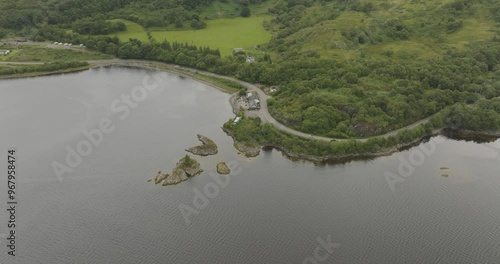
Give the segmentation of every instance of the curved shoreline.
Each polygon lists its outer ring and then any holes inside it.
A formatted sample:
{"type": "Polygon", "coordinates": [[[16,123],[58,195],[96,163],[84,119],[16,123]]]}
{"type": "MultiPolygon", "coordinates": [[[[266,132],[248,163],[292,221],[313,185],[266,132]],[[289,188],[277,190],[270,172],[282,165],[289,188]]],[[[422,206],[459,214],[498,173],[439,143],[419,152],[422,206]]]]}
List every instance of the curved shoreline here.
{"type": "MultiPolygon", "coordinates": [[[[232,102],[235,97],[235,93],[208,81],[198,78],[193,74],[199,74],[227,80],[235,81],[244,87],[258,92],[262,99],[262,107],[259,111],[259,116],[263,122],[270,123],[277,129],[291,135],[295,135],[308,140],[314,139],[328,142],[335,141],[346,141],[355,140],[359,142],[366,142],[371,138],[382,137],[387,138],[395,135],[399,132],[417,127],[428,122],[433,117],[430,116],[409,125],[386,133],[382,135],[373,136],[365,138],[343,139],[310,135],[285,126],[274,119],[269,113],[267,107],[267,99],[270,97],[264,93],[261,89],[254,85],[234,78],[172,64],[153,61],[135,60],[126,60],[117,59],[113,60],[105,60],[87,61],[90,65],[84,67],[72,69],[64,69],[53,72],[34,72],[34,74],[29,76],[16,76],[4,78],[5,79],[24,78],[53,75],[78,72],[96,68],[112,66],[131,67],[164,71],[195,80],[226,93],[231,93],[232,95],[229,101],[233,109],[233,113],[238,113],[232,102]]],[[[281,151],[287,158],[306,160],[317,163],[342,162],[346,162],[356,160],[363,160],[390,155],[394,153],[416,145],[433,136],[441,135],[448,136],[449,132],[446,128],[442,128],[411,142],[388,148],[375,153],[364,153],[341,155],[335,155],[317,156],[300,153],[295,153],[275,143],[271,142],[260,144],[260,148],[266,148],[271,147],[281,151]]],[[[483,137],[496,138],[500,138],[500,131],[486,132],[480,132],[464,130],[456,130],[456,132],[467,134],[467,138],[473,139],[483,137]]],[[[233,136],[235,144],[243,144],[245,143],[236,141],[233,136]]],[[[251,156],[255,156],[254,152],[251,156]]]]}
{"type": "MultiPolygon", "coordinates": [[[[484,132],[478,132],[467,130],[455,130],[448,128],[442,128],[433,131],[433,132],[410,142],[401,144],[375,152],[357,153],[353,154],[333,155],[320,156],[294,152],[276,143],[270,142],[260,144],[259,150],[274,149],[281,151],[282,155],[292,160],[304,160],[312,162],[316,164],[344,164],[353,161],[365,161],[380,157],[389,156],[395,153],[407,150],[420,144],[429,141],[432,137],[441,136],[456,140],[463,140],[474,141],[477,143],[485,143],[494,141],[500,138],[500,131],[484,132]],[[465,132],[466,136],[459,136],[465,132]]],[[[244,148],[236,148],[248,157],[254,157],[259,155],[258,152],[255,156],[252,152],[246,153],[244,148]]],[[[239,144],[245,144],[233,139],[235,143],[235,147],[239,144]]],[[[250,146],[249,149],[254,150],[250,146]]]]}
{"type": "MultiPolygon", "coordinates": [[[[271,97],[264,93],[260,88],[253,84],[249,83],[230,77],[178,65],[154,61],[140,60],[129,60],[116,59],[112,60],[93,60],[87,61],[90,65],[87,69],[109,66],[135,67],[158,70],[163,70],[171,73],[175,73],[187,78],[191,78],[227,93],[231,93],[231,92],[206,80],[202,80],[189,73],[199,74],[237,82],[244,87],[253,91],[257,92],[261,100],[261,108],[258,114],[262,122],[271,124],[277,129],[289,134],[295,135],[307,139],[314,139],[327,142],[334,141],[343,141],[356,140],[360,142],[365,142],[371,138],[382,137],[387,138],[396,135],[398,132],[416,127],[429,121],[432,116],[427,117],[411,124],[388,132],[384,134],[362,138],[344,139],[346,138],[333,138],[309,134],[293,129],[282,124],[270,115],[267,105],[267,99],[271,97]]],[[[23,62],[26,64],[30,64],[33,62],[23,62]]],[[[50,74],[59,74],[57,71],[50,74]]],[[[232,112],[236,112],[234,108],[232,112]]]]}
{"type": "Polygon", "coordinates": [[[261,100],[261,108],[258,114],[262,122],[271,124],[277,129],[287,133],[301,137],[305,139],[314,139],[328,142],[333,141],[343,141],[356,140],[360,142],[364,142],[372,138],[381,137],[387,138],[395,135],[399,132],[404,130],[411,129],[425,123],[429,122],[432,116],[426,117],[411,124],[388,132],[384,134],[361,138],[346,139],[344,138],[333,138],[308,134],[291,128],[284,125],[279,122],[274,118],[270,114],[267,107],[267,100],[271,97],[264,93],[260,88],[253,84],[242,81],[235,78],[195,69],[177,65],[154,61],[138,60],[125,60],[117,59],[113,60],[106,60],[86,61],[94,67],[107,66],[113,66],[138,67],[159,70],[164,70],[168,72],[175,73],[185,77],[191,78],[211,86],[222,91],[229,92],[225,89],[207,81],[198,78],[188,73],[199,74],[237,82],[244,87],[250,90],[257,92],[261,100]]]}
{"type": "Polygon", "coordinates": [[[284,156],[291,159],[304,160],[310,161],[316,164],[331,164],[348,163],[354,161],[371,160],[378,157],[389,156],[395,153],[411,148],[429,140],[431,138],[435,136],[443,135],[442,132],[443,129],[439,129],[431,134],[415,140],[411,142],[392,147],[378,152],[372,153],[349,154],[339,155],[333,155],[319,156],[297,153],[289,150],[279,145],[270,143],[263,146],[264,149],[269,147],[274,148],[282,152],[284,156]]]}
{"type": "Polygon", "coordinates": [[[69,73],[75,73],[85,71],[91,69],[90,64],[89,66],[85,66],[76,68],[71,68],[63,69],[55,71],[47,72],[33,72],[22,74],[0,76],[0,80],[4,79],[5,80],[19,79],[26,78],[31,78],[47,76],[57,75],[69,73]]]}

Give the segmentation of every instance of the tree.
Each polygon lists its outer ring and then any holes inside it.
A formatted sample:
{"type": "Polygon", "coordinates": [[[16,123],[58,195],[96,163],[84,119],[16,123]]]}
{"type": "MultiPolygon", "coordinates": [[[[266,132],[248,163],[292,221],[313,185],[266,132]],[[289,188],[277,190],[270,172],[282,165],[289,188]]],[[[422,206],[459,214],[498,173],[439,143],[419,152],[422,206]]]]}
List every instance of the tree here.
{"type": "Polygon", "coordinates": [[[240,13],[241,17],[250,17],[251,13],[250,8],[246,6],[244,7],[243,7],[240,13]]]}

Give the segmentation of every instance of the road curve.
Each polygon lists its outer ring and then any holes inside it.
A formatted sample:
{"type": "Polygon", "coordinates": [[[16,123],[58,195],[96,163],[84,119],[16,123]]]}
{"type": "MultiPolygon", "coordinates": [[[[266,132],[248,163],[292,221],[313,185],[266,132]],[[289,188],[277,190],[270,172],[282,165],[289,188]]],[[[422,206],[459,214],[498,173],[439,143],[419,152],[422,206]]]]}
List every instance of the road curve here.
{"type": "MultiPolygon", "coordinates": [[[[312,135],[293,129],[282,124],[272,117],[269,112],[267,101],[270,97],[255,85],[239,80],[235,78],[204,71],[167,63],[143,60],[128,60],[115,59],[111,60],[92,60],[87,62],[94,67],[115,65],[126,66],[151,67],[155,65],[162,66],[169,66],[173,68],[172,71],[175,72],[175,68],[190,72],[219,78],[233,81],[238,83],[251,91],[255,91],[260,97],[261,107],[259,111],[259,116],[264,123],[269,123],[279,130],[280,130],[289,134],[295,135],[303,138],[319,140],[328,142],[333,141],[347,141],[352,139],[333,138],[320,136],[312,135]]],[[[397,135],[400,131],[414,128],[422,124],[428,123],[432,116],[418,121],[409,125],[389,132],[381,135],[371,137],[354,139],[361,142],[364,142],[373,137],[382,137],[386,138],[397,135]]],[[[0,64],[43,64],[39,62],[0,62],[0,64]]]]}

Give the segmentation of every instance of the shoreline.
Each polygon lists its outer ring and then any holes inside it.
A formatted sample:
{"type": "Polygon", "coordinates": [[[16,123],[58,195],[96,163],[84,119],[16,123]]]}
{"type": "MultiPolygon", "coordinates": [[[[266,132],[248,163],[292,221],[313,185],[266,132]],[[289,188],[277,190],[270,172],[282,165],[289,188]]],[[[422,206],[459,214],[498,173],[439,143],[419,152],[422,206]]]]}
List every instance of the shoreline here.
{"type": "Polygon", "coordinates": [[[75,68],[71,68],[63,69],[55,71],[47,72],[33,72],[21,74],[8,75],[0,76],[0,80],[10,80],[14,79],[31,78],[39,77],[56,75],[70,73],[76,73],[85,71],[90,69],[93,68],[89,65],[90,66],[86,66],[75,68]]]}
{"type": "MultiPolygon", "coordinates": [[[[87,66],[75,68],[71,68],[63,69],[55,71],[47,72],[32,72],[24,74],[20,74],[8,75],[0,76],[0,80],[5,79],[17,79],[39,77],[55,75],[69,73],[76,73],[88,70],[95,69],[102,67],[113,67],[113,66],[134,68],[149,69],[155,70],[164,71],[177,74],[182,77],[192,79],[204,84],[212,87],[216,89],[225,93],[232,94],[237,93],[225,88],[219,86],[206,80],[200,78],[195,75],[188,72],[182,70],[180,65],[178,70],[177,67],[165,65],[164,67],[159,67],[152,64],[154,63],[149,63],[151,65],[147,65],[148,63],[142,63],[132,62],[133,64],[126,63],[119,61],[115,62],[91,63],[87,66]]],[[[35,64],[38,65],[43,65],[41,64],[35,64]]]]}
{"type": "MultiPolygon", "coordinates": [[[[479,144],[491,142],[500,138],[500,131],[483,132],[485,131],[478,132],[467,130],[460,130],[448,128],[443,128],[433,131],[432,133],[408,143],[403,144],[372,153],[363,153],[339,155],[333,155],[319,156],[294,152],[287,149],[278,144],[271,142],[260,144],[260,150],[276,149],[282,153],[282,155],[292,160],[303,160],[312,162],[316,164],[344,164],[354,161],[371,160],[380,157],[389,156],[395,153],[407,150],[420,144],[429,141],[432,137],[441,136],[456,140],[464,140],[473,141],[479,144]],[[466,133],[466,137],[455,137],[455,135],[462,135],[466,133]]],[[[233,138],[235,144],[245,144],[237,141],[233,138]]],[[[246,155],[244,156],[251,157],[259,156],[258,155],[246,155]]],[[[237,149],[244,154],[244,149],[237,149]]]]}
{"type": "MultiPolygon", "coordinates": [[[[431,133],[411,142],[389,148],[373,153],[364,153],[340,155],[334,155],[318,156],[301,153],[296,153],[272,142],[263,143],[258,146],[248,146],[243,142],[236,141],[233,136],[224,129],[224,132],[233,139],[235,148],[247,157],[255,157],[260,155],[260,150],[265,150],[271,148],[281,151],[284,156],[291,159],[310,161],[316,163],[345,163],[358,160],[368,160],[393,154],[415,146],[435,136],[441,135],[446,137],[470,140],[481,142],[488,142],[500,138],[500,131],[493,131],[489,132],[464,130],[447,128],[443,128],[435,130],[431,133]]],[[[35,72],[21,75],[7,76],[0,76],[0,79],[12,79],[29,78],[79,72],[104,67],[124,67],[148,69],[163,71],[179,75],[180,77],[189,78],[214,88],[222,92],[230,94],[229,102],[233,110],[233,114],[237,114],[239,109],[235,109],[234,101],[237,93],[206,80],[200,78],[196,76],[197,72],[191,73],[184,69],[184,67],[164,64],[160,66],[156,63],[152,62],[122,61],[107,61],[97,62],[89,62],[89,65],[84,67],[64,69],[52,72],[35,72]]],[[[353,140],[363,141],[367,139],[354,139],[353,140]]]]}
{"type": "Polygon", "coordinates": [[[178,70],[177,67],[165,65],[164,67],[159,67],[152,65],[147,65],[144,63],[139,63],[129,64],[121,62],[114,62],[112,63],[105,63],[97,65],[91,65],[88,69],[96,69],[102,67],[120,67],[137,68],[155,70],[164,71],[170,73],[178,74],[181,77],[188,78],[192,79],[196,81],[212,87],[220,91],[225,93],[232,94],[237,93],[224,88],[219,86],[206,80],[201,79],[194,75],[195,74],[190,74],[182,70],[180,65],[178,70]]]}
{"type": "Polygon", "coordinates": [[[431,138],[435,136],[442,135],[441,133],[442,129],[439,130],[431,134],[415,140],[411,142],[385,149],[378,152],[372,153],[361,153],[355,154],[337,155],[333,155],[319,156],[297,153],[288,150],[276,144],[269,143],[264,145],[263,148],[273,148],[282,152],[283,155],[288,158],[294,160],[304,160],[312,162],[316,164],[343,164],[348,163],[354,161],[362,161],[371,160],[380,157],[389,156],[395,153],[403,151],[409,149],[429,140],[431,138]]]}

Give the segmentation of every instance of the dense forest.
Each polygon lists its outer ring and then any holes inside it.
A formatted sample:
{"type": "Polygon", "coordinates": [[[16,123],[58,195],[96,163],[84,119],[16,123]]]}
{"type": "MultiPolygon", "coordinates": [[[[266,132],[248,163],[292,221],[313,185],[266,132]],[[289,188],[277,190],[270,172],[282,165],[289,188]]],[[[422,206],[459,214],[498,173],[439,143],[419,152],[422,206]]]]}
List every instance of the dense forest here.
{"type": "MultiPolygon", "coordinates": [[[[92,49],[124,59],[142,59],[168,62],[237,77],[243,80],[280,88],[268,102],[272,116],[286,125],[308,133],[341,138],[352,138],[376,135],[405,126],[429,116],[440,114],[440,125],[477,130],[495,130],[499,128],[499,101],[493,98],[500,97],[500,2],[491,0],[455,0],[439,2],[427,0],[419,0],[397,3],[379,0],[321,0],[277,0],[268,11],[274,18],[263,25],[273,34],[272,40],[259,48],[266,53],[258,56],[258,63],[246,63],[244,54],[221,57],[219,50],[170,41],[159,42],[150,36],[149,43],[133,39],[123,43],[115,37],[91,35],[121,30],[123,25],[110,23],[103,18],[120,18],[135,21],[146,27],[171,25],[204,20],[198,15],[212,0],[192,1],[159,0],[155,1],[125,0],[88,1],[73,0],[44,2],[40,8],[32,8],[40,2],[26,0],[9,3],[0,0],[0,31],[16,30],[24,32],[37,28],[31,39],[81,43],[92,49]],[[40,12],[48,12],[41,20],[36,20],[40,12]],[[26,19],[34,24],[27,26],[26,19]]],[[[240,2],[244,6],[255,1],[240,2]]]]}
{"type": "MultiPolygon", "coordinates": [[[[203,18],[199,16],[204,7],[215,1],[213,0],[95,0],[71,0],[49,1],[26,0],[16,1],[0,0],[0,37],[10,30],[27,30],[31,27],[39,27],[43,25],[56,25],[61,28],[69,28],[80,27],[84,23],[97,22],[93,25],[103,24],[103,18],[109,19],[118,18],[134,21],[147,28],[152,27],[162,27],[170,25],[174,25],[179,28],[192,24],[199,29],[204,26],[203,18]]],[[[243,10],[247,5],[257,3],[262,0],[225,0],[239,3],[243,10]]],[[[78,33],[93,34],[102,34],[107,32],[99,31],[81,31],[78,33]]],[[[250,15],[245,13],[241,16],[250,15]]]]}

